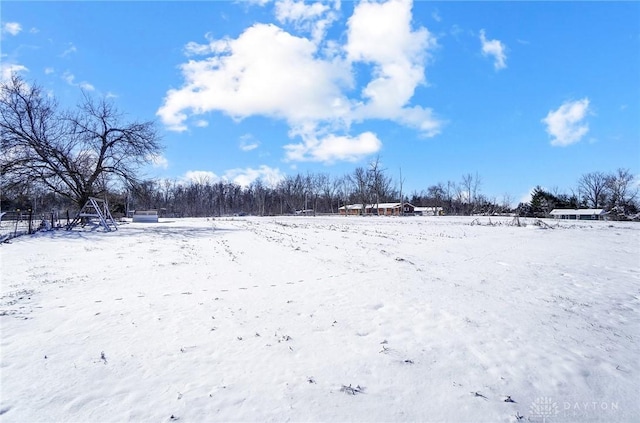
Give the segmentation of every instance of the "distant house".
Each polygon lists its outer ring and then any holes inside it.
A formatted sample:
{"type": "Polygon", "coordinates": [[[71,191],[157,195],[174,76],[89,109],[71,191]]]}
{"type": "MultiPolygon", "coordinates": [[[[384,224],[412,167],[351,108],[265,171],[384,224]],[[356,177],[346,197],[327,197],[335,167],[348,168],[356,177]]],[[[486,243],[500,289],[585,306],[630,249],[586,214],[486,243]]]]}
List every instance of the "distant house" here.
{"type": "Polygon", "coordinates": [[[358,215],[362,214],[363,207],[362,204],[349,204],[351,205],[346,205],[339,208],[338,211],[340,215],[358,215]]]}
{"type": "Polygon", "coordinates": [[[389,203],[367,204],[364,208],[362,204],[354,204],[342,206],[338,210],[340,215],[362,215],[364,209],[364,215],[374,215],[397,216],[403,214],[401,213],[412,215],[414,214],[415,206],[407,202],[403,203],[397,202],[399,203],[389,203]]]}
{"type": "Polygon", "coordinates": [[[154,223],[158,223],[158,210],[136,210],[133,215],[133,222],[154,223]]]}
{"type": "Polygon", "coordinates": [[[439,216],[443,215],[444,211],[445,210],[441,207],[419,207],[415,206],[414,211],[415,215],[424,216],[439,216]]]}
{"type": "Polygon", "coordinates": [[[603,220],[605,216],[605,213],[603,209],[553,209],[550,213],[551,217],[555,219],[583,220],[603,220]]]}

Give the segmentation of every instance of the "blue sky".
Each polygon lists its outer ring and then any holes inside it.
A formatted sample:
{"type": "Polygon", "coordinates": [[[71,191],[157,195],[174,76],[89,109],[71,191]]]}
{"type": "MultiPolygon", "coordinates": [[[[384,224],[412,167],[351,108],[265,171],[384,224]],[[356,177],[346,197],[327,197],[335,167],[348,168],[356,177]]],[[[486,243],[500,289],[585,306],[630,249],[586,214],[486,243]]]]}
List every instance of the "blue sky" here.
{"type": "Polygon", "coordinates": [[[305,2],[276,0],[247,2],[213,1],[185,2],[25,2],[3,1],[1,6],[3,79],[13,71],[53,92],[63,106],[75,105],[82,90],[109,97],[133,119],[157,120],[166,150],[146,172],[149,177],[185,179],[192,177],[226,178],[244,185],[259,177],[271,183],[287,174],[319,172],[341,175],[378,157],[390,175],[397,179],[401,167],[405,192],[423,189],[438,182],[459,181],[464,173],[478,174],[482,181],[481,192],[500,201],[507,192],[517,203],[536,185],[568,192],[583,173],[627,168],[640,177],[640,2],[438,2],[391,0],[387,2],[305,2]]]}

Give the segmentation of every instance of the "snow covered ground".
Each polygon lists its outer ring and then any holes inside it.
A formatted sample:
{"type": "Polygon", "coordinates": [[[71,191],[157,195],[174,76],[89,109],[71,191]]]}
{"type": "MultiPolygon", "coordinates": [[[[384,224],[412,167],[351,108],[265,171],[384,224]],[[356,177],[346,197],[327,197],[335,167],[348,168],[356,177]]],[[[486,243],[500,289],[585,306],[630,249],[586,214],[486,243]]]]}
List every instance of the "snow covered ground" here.
{"type": "Polygon", "coordinates": [[[57,421],[99,422],[146,421],[256,421],[625,422],[640,421],[640,224],[601,222],[563,222],[554,228],[506,226],[511,218],[489,219],[442,217],[335,217],[282,217],[172,220],[154,224],[124,224],[117,232],[57,231],[22,237],[0,246],[1,270],[0,420],[8,422],[57,421]]]}

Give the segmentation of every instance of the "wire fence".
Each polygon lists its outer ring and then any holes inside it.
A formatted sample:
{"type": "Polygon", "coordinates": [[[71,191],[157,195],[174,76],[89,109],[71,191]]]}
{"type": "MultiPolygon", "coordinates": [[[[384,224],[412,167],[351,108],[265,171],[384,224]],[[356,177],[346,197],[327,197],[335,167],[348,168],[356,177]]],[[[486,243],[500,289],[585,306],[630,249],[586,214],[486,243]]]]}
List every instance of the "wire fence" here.
{"type": "Polygon", "coordinates": [[[42,213],[34,213],[30,210],[24,211],[17,210],[17,211],[0,212],[0,242],[4,242],[10,239],[23,235],[32,234],[39,230],[44,229],[60,228],[63,224],[57,211],[42,213]]]}

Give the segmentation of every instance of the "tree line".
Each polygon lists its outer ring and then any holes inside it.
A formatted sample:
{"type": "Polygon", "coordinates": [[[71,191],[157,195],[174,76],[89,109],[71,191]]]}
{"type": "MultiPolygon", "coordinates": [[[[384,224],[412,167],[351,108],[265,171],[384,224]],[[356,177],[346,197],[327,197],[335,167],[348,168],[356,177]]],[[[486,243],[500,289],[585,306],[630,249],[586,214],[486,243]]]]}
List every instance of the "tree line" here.
{"type": "Polygon", "coordinates": [[[627,169],[620,168],[614,172],[609,173],[599,172],[592,172],[584,174],[579,178],[576,188],[568,193],[563,193],[556,190],[546,190],[539,186],[533,190],[530,202],[519,204],[518,209],[519,214],[528,216],[541,217],[548,216],[551,210],[556,208],[573,209],[584,208],[605,209],[613,219],[624,219],[628,216],[637,215],[639,211],[638,198],[638,185],[633,174],[627,169]]]}
{"type": "Polygon", "coordinates": [[[510,205],[496,204],[479,193],[479,176],[465,175],[459,184],[449,183],[450,190],[442,189],[443,184],[436,185],[423,193],[414,192],[410,195],[402,195],[399,181],[395,181],[385,169],[381,168],[379,158],[375,158],[365,167],[357,167],[351,172],[337,177],[326,173],[312,173],[288,175],[272,187],[258,179],[245,188],[228,181],[213,181],[206,177],[186,182],[175,180],[150,180],[136,186],[126,193],[132,207],[142,209],[157,209],[167,216],[218,216],[244,214],[263,216],[301,213],[306,214],[335,214],[341,206],[353,204],[372,204],[407,201],[416,206],[441,207],[445,214],[504,213],[511,211],[510,205]]]}
{"type": "MultiPolygon", "coordinates": [[[[416,206],[439,207],[445,215],[490,215],[515,213],[521,216],[546,217],[553,208],[603,208],[611,212],[612,219],[639,213],[636,201],[637,191],[633,185],[633,177],[628,170],[620,169],[612,174],[591,173],[581,176],[577,189],[569,194],[546,190],[538,186],[533,191],[531,201],[513,207],[511,197],[506,195],[498,201],[481,193],[481,180],[478,175],[466,174],[457,182],[436,183],[424,190],[402,195],[399,184],[380,166],[377,158],[366,167],[357,167],[350,173],[340,176],[332,176],[326,173],[312,173],[289,175],[271,187],[259,179],[244,187],[229,181],[215,181],[205,177],[188,181],[166,179],[146,180],[127,185],[120,190],[109,190],[103,193],[115,214],[124,215],[129,211],[155,209],[164,217],[202,217],[240,215],[266,216],[301,213],[314,215],[336,213],[341,206],[348,204],[372,204],[404,200],[416,206]],[[604,174],[606,182],[603,188],[592,182],[600,180],[604,174]]],[[[10,206],[24,209],[33,208],[40,211],[73,209],[74,204],[58,194],[32,185],[21,185],[22,190],[2,191],[3,210],[10,206]]]]}
{"type": "Polygon", "coordinates": [[[500,199],[483,195],[481,175],[468,173],[458,181],[438,182],[421,191],[403,192],[404,180],[400,169],[395,179],[389,170],[383,168],[379,157],[341,176],[333,176],[326,173],[301,173],[286,176],[273,186],[259,179],[244,187],[232,182],[201,177],[193,180],[143,179],[139,177],[139,169],[163,152],[154,122],[129,121],[108,99],[95,99],[84,93],[78,106],[71,110],[61,110],[55,99],[36,84],[29,84],[17,76],[0,84],[0,130],[2,154],[0,158],[1,184],[0,202],[3,210],[28,209],[38,212],[79,208],[92,196],[108,199],[114,213],[124,215],[132,210],[157,209],[164,216],[187,217],[218,216],[243,214],[260,215],[336,213],[340,207],[349,204],[370,204],[407,201],[415,206],[438,207],[444,214],[461,215],[517,213],[522,216],[546,216],[554,208],[605,208],[614,216],[621,217],[638,212],[637,185],[630,170],[620,169],[613,173],[593,172],[581,176],[575,189],[568,194],[536,187],[529,202],[512,207],[513,198],[506,194],[500,199]]]}
{"type": "MultiPolygon", "coordinates": [[[[185,217],[225,216],[250,214],[258,216],[292,214],[327,214],[338,213],[339,207],[350,204],[371,204],[391,202],[400,202],[400,197],[417,206],[441,207],[444,214],[505,213],[511,210],[510,206],[493,203],[477,192],[477,186],[471,190],[473,196],[469,196],[462,182],[458,184],[448,183],[449,190],[439,184],[421,193],[415,192],[410,195],[402,195],[392,177],[379,167],[380,160],[376,159],[366,167],[357,167],[350,173],[340,176],[332,176],[326,173],[312,173],[288,175],[271,187],[259,179],[244,187],[229,181],[215,181],[207,177],[186,181],[166,179],[151,179],[128,184],[117,190],[106,190],[100,195],[108,200],[113,213],[124,215],[133,210],[157,209],[164,216],[185,217]]],[[[38,211],[61,210],[77,207],[77,203],[38,184],[20,184],[2,192],[3,209],[34,209],[38,211]]],[[[463,182],[469,179],[465,176],[463,182]]]]}

